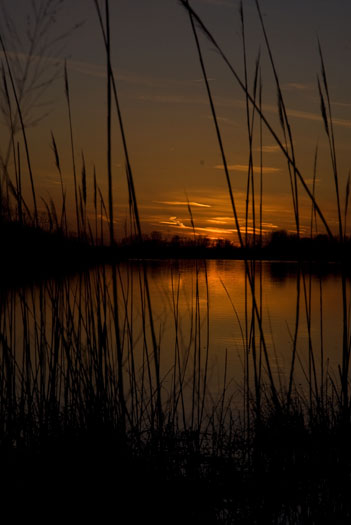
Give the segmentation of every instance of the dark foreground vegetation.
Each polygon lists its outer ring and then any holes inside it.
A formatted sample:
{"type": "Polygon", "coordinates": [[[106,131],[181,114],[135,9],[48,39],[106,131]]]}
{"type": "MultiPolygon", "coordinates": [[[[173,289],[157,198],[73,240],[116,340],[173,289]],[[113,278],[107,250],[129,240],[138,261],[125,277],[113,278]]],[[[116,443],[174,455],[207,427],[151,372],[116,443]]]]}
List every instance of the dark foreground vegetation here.
{"type": "MultiPolygon", "coordinates": [[[[98,519],[129,523],[150,520],[154,523],[347,523],[351,517],[350,491],[351,487],[350,403],[345,403],[340,383],[322,363],[317,364],[319,348],[311,348],[304,386],[295,385],[293,360],[290,371],[292,382],[279,387],[277,378],[270,375],[271,359],[265,357],[265,335],[258,335],[251,304],[248,299],[249,338],[243,341],[244,369],[242,391],[239,399],[233,395],[230,378],[231,370],[225,366],[219,393],[211,392],[206,361],[209,350],[199,325],[209,323],[208,315],[199,306],[204,297],[198,297],[190,314],[194,319],[194,331],[189,340],[181,343],[181,329],[175,329],[174,338],[165,345],[153,340],[153,319],[145,298],[148,294],[142,261],[128,278],[117,277],[116,286],[125,302],[115,304],[110,279],[114,269],[119,276],[119,266],[98,266],[94,272],[81,271],[77,277],[43,279],[32,286],[20,286],[0,294],[0,441],[2,510],[10,512],[13,520],[34,518],[46,523],[49,515],[62,519],[98,519]],[[132,281],[139,290],[144,322],[141,345],[139,329],[132,325],[138,320],[136,298],[130,291],[132,281]],[[174,363],[170,371],[163,364],[166,354],[173,355],[174,363]]],[[[175,326],[179,315],[176,300],[178,292],[176,287],[172,299],[175,326]]]]}
{"type": "MultiPolygon", "coordinates": [[[[147,240],[142,235],[132,173],[111,60],[108,0],[103,13],[95,1],[107,58],[107,174],[109,193],[106,207],[94,177],[93,225],[87,219],[86,179],[84,162],[80,188],[74,171],[76,237],[69,235],[66,217],[66,193],[62,183],[62,203],[47,205],[47,228],[40,227],[34,179],[19,100],[6,49],[1,40],[5,64],[3,71],[3,90],[11,121],[10,152],[17,153],[12,115],[16,115],[26,155],[34,208],[31,212],[21,193],[21,170],[14,159],[15,172],[11,179],[8,160],[2,163],[1,201],[10,195],[1,224],[2,276],[9,280],[25,272],[38,278],[35,286],[19,280],[0,292],[0,411],[1,509],[15,521],[20,517],[40,521],[96,519],[103,523],[110,519],[118,523],[253,523],[296,524],[349,523],[351,518],[351,427],[349,291],[344,264],[340,268],[340,285],[342,290],[343,334],[339,369],[332,373],[325,362],[323,345],[313,349],[309,324],[309,345],[304,386],[295,385],[295,371],[298,354],[299,312],[302,302],[307,318],[312,316],[308,286],[302,301],[301,280],[309,277],[299,265],[296,292],[296,325],[291,337],[291,364],[281,385],[273,373],[270,353],[262,327],[263,307],[261,281],[250,258],[348,260],[350,243],[345,234],[349,189],[346,193],[345,215],[341,211],[329,95],[322,53],[322,80],[319,85],[323,121],[329,141],[336,189],[339,230],[336,236],[330,229],[311,189],[307,186],[295,160],[292,136],[259,5],[255,2],[275,76],[283,141],[278,138],[262,111],[258,60],[253,89],[249,89],[248,80],[242,81],[206,27],[185,0],[180,1],[189,16],[218,139],[240,248],[224,242],[213,246],[202,240],[188,244],[176,238],[170,244],[154,236],[147,240]],[[311,234],[309,240],[277,232],[266,244],[262,244],[262,216],[257,221],[257,237],[261,242],[253,247],[240,227],[213,100],[198,37],[200,28],[243,90],[248,112],[249,156],[247,202],[254,201],[252,146],[253,114],[260,123],[260,139],[262,144],[262,126],[266,126],[287,159],[297,229],[300,233],[298,189],[307,192],[311,202],[311,234]],[[244,368],[241,404],[234,403],[230,387],[230,371],[225,363],[222,385],[218,393],[209,392],[208,375],[209,329],[209,300],[195,289],[192,310],[193,328],[190,340],[182,343],[176,284],[170,297],[174,319],[174,340],[171,347],[161,348],[154,318],[145,258],[150,257],[240,257],[244,259],[246,295],[243,341],[244,368]],[[114,235],[110,123],[113,103],[116,107],[123,145],[132,219],[133,241],[116,246],[114,235]],[[140,258],[137,283],[120,275],[119,256],[140,258]],[[98,209],[109,220],[109,249],[98,245],[98,209]],[[173,354],[172,369],[163,370],[163,351],[173,354]],[[326,236],[314,236],[316,217],[326,230],[326,236]],[[92,261],[100,264],[94,274],[84,270],[92,261]],[[141,330],[135,329],[135,310],[141,320],[141,330]],[[139,292],[138,306],[132,291],[133,285],[139,292]],[[66,273],[79,271],[75,279],[69,279],[66,273]],[[204,324],[207,335],[201,339],[204,324]]],[[[65,91],[69,113],[69,132],[75,166],[68,76],[65,69],[65,91]]],[[[52,135],[56,167],[61,176],[59,153],[52,135]]],[[[245,41],[244,14],[241,6],[243,45],[245,41]]]]}
{"type": "Polygon", "coordinates": [[[68,514],[73,520],[91,517],[128,523],[150,520],[154,523],[348,523],[351,517],[350,490],[351,455],[350,450],[351,427],[329,411],[309,416],[302,407],[265,410],[258,425],[256,414],[252,413],[253,428],[249,437],[239,421],[223,422],[223,427],[214,413],[212,424],[207,430],[191,427],[181,431],[174,422],[144,432],[137,428],[126,430],[121,427],[120,407],[115,400],[107,400],[105,391],[91,391],[91,385],[74,385],[89,387],[90,392],[82,392],[81,406],[66,407],[61,411],[53,409],[54,401],[40,413],[31,400],[31,416],[25,408],[6,399],[6,410],[11,409],[11,416],[2,410],[1,462],[2,466],[1,487],[3,513],[9,508],[13,519],[22,516],[46,520],[47,510],[63,520],[68,514]]]}
{"type": "Polygon", "coordinates": [[[0,287],[23,285],[32,282],[55,276],[59,277],[65,275],[75,273],[102,261],[101,255],[86,241],[72,237],[68,237],[59,231],[51,232],[42,227],[36,227],[13,221],[5,221],[0,219],[1,250],[0,273],[0,287]]]}

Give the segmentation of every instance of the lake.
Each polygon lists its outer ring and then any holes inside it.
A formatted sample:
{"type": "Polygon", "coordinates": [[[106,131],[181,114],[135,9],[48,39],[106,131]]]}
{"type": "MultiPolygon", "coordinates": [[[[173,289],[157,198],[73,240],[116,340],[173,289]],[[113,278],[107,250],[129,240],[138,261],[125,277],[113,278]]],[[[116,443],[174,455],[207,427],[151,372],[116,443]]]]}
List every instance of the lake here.
{"type": "MultiPolygon", "coordinates": [[[[246,351],[252,352],[254,343],[259,354],[260,336],[257,320],[253,326],[252,296],[245,270],[245,261],[225,260],[209,260],[205,262],[184,261],[151,261],[147,263],[152,303],[160,346],[162,350],[161,358],[170,368],[171,362],[169,358],[174,348],[175,335],[174,309],[177,302],[178,329],[183,347],[190,346],[196,328],[199,336],[198,347],[204,355],[209,338],[209,367],[213,389],[217,384],[222,385],[224,360],[227,355],[228,374],[235,383],[242,384],[246,351]]],[[[262,261],[255,264],[255,295],[262,322],[262,328],[273,374],[278,383],[286,384],[288,371],[290,370],[297,317],[298,323],[296,340],[297,356],[295,368],[295,379],[303,384],[312,357],[318,378],[322,367],[333,374],[341,360],[343,319],[342,312],[342,282],[338,265],[330,264],[298,267],[298,263],[262,261]]],[[[262,356],[263,370],[266,362],[262,356]]]]}
{"type": "MultiPolygon", "coordinates": [[[[335,264],[301,266],[292,262],[255,262],[250,286],[244,261],[228,260],[151,260],[144,263],[137,261],[124,262],[117,265],[114,273],[111,266],[99,267],[82,274],[58,281],[50,281],[2,294],[1,323],[2,342],[16,360],[19,370],[25,368],[32,381],[40,379],[43,389],[47,391],[68,375],[73,382],[82,377],[81,369],[85,368],[84,384],[96,385],[102,378],[117,376],[119,368],[123,368],[123,386],[125,394],[132,404],[146,390],[152,392],[159,380],[164,402],[171,404],[176,391],[183,390],[185,399],[198,406],[203,395],[213,402],[219,399],[224,389],[241,403],[244,379],[253,386],[255,377],[263,383],[268,380],[267,365],[277,388],[287,389],[294,347],[297,353],[294,362],[294,384],[303,393],[311,382],[318,388],[328,375],[336,379],[342,356],[343,312],[342,303],[342,281],[339,267],[335,264]],[[255,296],[256,314],[253,309],[252,290],[255,296]]],[[[345,280],[346,294],[350,298],[350,281],[345,280]]]]}

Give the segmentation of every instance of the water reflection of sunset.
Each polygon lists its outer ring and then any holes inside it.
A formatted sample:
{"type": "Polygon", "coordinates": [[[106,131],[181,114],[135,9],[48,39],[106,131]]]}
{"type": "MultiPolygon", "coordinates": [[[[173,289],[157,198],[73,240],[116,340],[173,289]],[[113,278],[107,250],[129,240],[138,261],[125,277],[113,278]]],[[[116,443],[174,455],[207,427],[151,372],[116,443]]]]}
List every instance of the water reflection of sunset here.
{"type": "MultiPolygon", "coordinates": [[[[196,289],[199,297],[201,331],[204,345],[206,340],[207,306],[206,275],[207,277],[210,320],[209,326],[212,368],[218,365],[221,370],[225,353],[227,349],[231,372],[237,385],[242,381],[242,362],[245,351],[245,308],[249,327],[251,322],[252,309],[245,268],[243,261],[210,261],[204,262],[180,261],[165,265],[161,262],[150,263],[151,287],[154,308],[158,318],[162,320],[162,333],[161,344],[164,367],[171,366],[171,356],[168,350],[174,343],[174,333],[173,300],[177,301],[178,308],[177,312],[183,343],[186,347],[195,313],[195,295],[196,289]]],[[[295,327],[297,306],[297,285],[298,265],[294,263],[256,262],[256,299],[260,304],[260,276],[262,271],[262,321],[268,350],[273,361],[277,360],[277,371],[284,376],[290,366],[292,347],[292,335],[295,327]]],[[[323,344],[328,353],[325,357],[329,362],[330,370],[336,371],[341,349],[341,289],[338,275],[331,266],[331,274],[325,273],[322,282],[323,312],[323,344]]],[[[316,362],[319,363],[321,342],[320,333],[320,284],[318,276],[300,274],[301,294],[298,307],[300,319],[300,327],[298,341],[298,354],[301,361],[296,372],[297,379],[302,383],[308,354],[308,336],[305,303],[311,281],[311,295],[309,299],[312,311],[311,326],[312,344],[316,362]]],[[[257,345],[259,346],[259,333],[256,326],[257,345]]]]}

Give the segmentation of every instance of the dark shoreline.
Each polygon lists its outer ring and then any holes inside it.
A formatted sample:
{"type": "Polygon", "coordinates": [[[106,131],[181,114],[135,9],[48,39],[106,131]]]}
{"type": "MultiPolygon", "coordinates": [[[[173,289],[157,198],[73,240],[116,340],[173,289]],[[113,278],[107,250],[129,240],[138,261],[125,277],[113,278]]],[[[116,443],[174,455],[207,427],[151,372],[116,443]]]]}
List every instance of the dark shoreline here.
{"type": "Polygon", "coordinates": [[[351,270],[351,242],[348,238],[342,243],[324,236],[319,236],[313,239],[304,238],[298,239],[294,236],[278,235],[272,236],[271,240],[261,247],[241,249],[228,242],[219,242],[213,245],[209,244],[208,239],[175,241],[157,240],[147,237],[141,241],[126,239],[112,247],[93,244],[89,239],[79,239],[73,236],[67,237],[60,232],[52,232],[13,222],[2,222],[0,224],[0,236],[2,245],[0,286],[6,283],[14,284],[49,277],[53,278],[76,273],[104,263],[111,264],[121,261],[132,260],[238,260],[279,262],[289,264],[301,263],[313,271],[328,272],[331,268],[331,263],[339,266],[338,271],[343,268],[347,275],[351,270]]]}

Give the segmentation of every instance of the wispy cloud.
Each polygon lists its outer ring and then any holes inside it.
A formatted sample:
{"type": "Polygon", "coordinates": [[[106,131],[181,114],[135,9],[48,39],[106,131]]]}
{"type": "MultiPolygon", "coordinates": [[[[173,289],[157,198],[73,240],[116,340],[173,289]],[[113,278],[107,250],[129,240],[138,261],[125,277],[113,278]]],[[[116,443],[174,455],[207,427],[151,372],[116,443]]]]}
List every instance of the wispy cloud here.
{"type": "MultiPolygon", "coordinates": [[[[280,146],[276,145],[267,145],[262,147],[262,152],[265,153],[276,153],[280,151],[282,151],[281,150],[280,146]]],[[[261,151],[261,148],[256,148],[256,151],[261,151]]]]}
{"type": "MultiPolygon", "coordinates": [[[[115,70],[114,72],[118,81],[130,84],[146,87],[152,87],[169,84],[169,79],[163,78],[158,78],[154,76],[141,75],[131,71],[127,71],[115,70]]],[[[94,78],[106,78],[106,65],[68,59],[67,64],[68,70],[74,72],[94,78]]],[[[44,60],[46,64],[56,65],[60,64],[63,66],[65,59],[58,57],[53,58],[53,57],[42,55],[30,55],[23,53],[13,52],[9,51],[7,54],[11,58],[24,62],[29,60],[33,63],[37,63],[44,60]]],[[[0,57],[4,58],[4,53],[0,50],[0,57]]]]}
{"type": "Polygon", "coordinates": [[[187,225],[180,219],[176,217],[171,217],[166,221],[160,221],[160,224],[171,226],[178,228],[189,230],[194,230],[197,232],[201,232],[221,234],[223,235],[228,234],[233,234],[236,230],[231,228],[229,229],[221,228],[205,227],[201,227],[195,226],[193,229],[193,226],[187,225]]]}
{"type": "Polygon", "coordinates": [[[288,90],[307,91],[311,91],[315,88],[311,84],[307,84],[295,82],[290,82],[283,84],[282,88],[288,90]]]}
{"type": "MultiPolygon", "coordinates": [[[[322,118],[321,115],[302,111],[296,110],[288,110],[288,116],[310,120],[322,122],[322,118]]],[[[333,118],[333,124],[337,126],[344,127],[351,127],[351,120],[333,118]]]]}
{"type": "Polygon", "coordinates": [[[232,234],[236,232],[236,229],[229,229],[219,228],[205,227],[201,227],[199,228],[195,228],[196,232],[197,231],[209,233],[214,233],[222,235],[232,234]]]}
{"type": "MultiPolygon", "coordinates": [[[[229,171],[247,172],[248,170],[248,165],[235,164],[233,165],[229,165],[227,166],[229,171]]],[[[262,168],[262,172],[266,174],[271,173],[276,173],[280,171],[280,169],[279,168],[264,166],[262,168]]],[[[254,172],[260,172],[261,168],[262,167],[256,166],[253,167],[254,172]]],[[[216,165],[215,168],[218,169],[224,169],[224,165],[216,165]]]]}
{"type": "MultiPolygon", "coordinates": [[[[322,118],[320,113],[314,113],[302,110],[298,110],[290,108],[287,108],[288,117],[293,117],[306,120],[313,121],[322,122],[322,118]]],[[[237,99],[232,99],[224,97],[217,97],[217,105],[226,108],[243,108],[245,104],[243,100],[237,99]]],[[[343,119],[333,118],[333,123],[335,126],[346,127],[351,127],[351,120],[343,119]]],[[[273,105],[264,105],[262,109],[264,114],[268,113],[272,113],[277,114],[278,112],[277,106],[273,105]]],[[[333,105],[348,106],[348,104],[344,103],[338,103],[333,102],[333,105]]],[[[207,103],[205,99],[203,100],[207,103]]]]}
{"type": "MultiPolygon", "coordinates": [[[[287,113],[288,117],[298,118],[300,119],[318,122],[323,122],[322,117],[319,113],[305,112],[307,111],[291,109],[287,108],[287,113]]],[[[351,120],[343,119],[333,118],[333,123],[335,126],[346,127],[351,127],[351,120]]],[[[268,112],[277,113],[277,107],[268,105],[263,108],[263,112],[268,112]]]]}
{"type": "Polygon", "coordinates": [[[348,107],[348,108],[351,107],[351,103],[341,102],[336,102],[334,101],[332,102],[333,106],[348,107]]]}
{"type": "Polygon", "coordinates": [[[322,180],[321,179],[317,177],[315,179],[311,178],[306,178],[304,179],[305,183],[309,184],[313,184],[313,182],[318,183],[322,180]]]}
{"type": "Polygon", "coordinates": [[[175,226],[181,228],[190,228],[186,226],[185,226],[183,222],[175,216],[176,217],[170,217],[168,221],[160,221],[160,224],[175,226]]]}
{"type": "Polygon", "coordinates": [[[189,201],[152,201],[155,203],[159,204],[163,204],[173,206],[187,206],[189,205],[193,207],[198,207],[209,208],[212,206],[211,205],[200,203],[192,201],[188,202],[189,201]]]}
{"type": "MultiPolygon", "coordinates": [[[[163,80],[158,78],[153,77],[149,77],[145,75],[140,75],[136,73],[129,71],[128,72],[124,71],[115,71],[116,77],[118,80],[120,82],[147,87],[154,87],[163,83],[163,80]]],[[[69,60],[67,63],[69,70],[77,72],[82,74],[88,76],[96,78],[106,78],[106,66],[82,61],[69,60]]]]}
{"type": "MultiPolygon", "coordinates": [[[[227,235],[234,235],[237,231],[236,227],[224,228],[208,226],[198,226],[186,225],[183,220],[179,218],[174,216],[164,221],[160,221],[159,224],[170,226],[175,228],[179,228],[183,230],[190,230],[194,231],[196,235],[207,234],[212,233],[220,236],[227,235]]],[[[239,222],[241,229],[247,229],[247,232],[250,233],[258,232],[258,227],[254,228],[251,224],[246,225],[245,219],[241,219],[239,222]]],[[[262,225],[262,232],[266,233],[278,228],[278,226],[272,223],[268,222],[264,222],[262,225]]],[[[210,219],[206,222],[217,224],[226,224],[225,220],[221,222],[214,219],[210,219]]],[[[224,217],[224,219],[231,219],[231,223],[233,223],[233,219],[228,217],[224,217]]]]}
{"type": "MultiPolygon", "coordinates": [[[[126,83],[138,86],[155,88],[156,87],[166,87],[170,90],[176,86],[190,86],[195,83],[203,83],[203,78],[184,79],[180,79],[151,75],[140,74],[129,70],[113,70],[119,82],[126,83]]],[[[67,61],[67,65],[70,70],[89,76],[99,78],[106,78],[106,65],[73,60],[71,59],[67,61]]],[[[168,95],[164,95],[151,94],[140,96],[142,100],[165,102],[204,103],[208,103],[206,97],[188,97],[176,94],[169,93],[168,95]]],[[[208,81],[214,81],[216,78],[209,78],[208,81]]],[[[63,63],[63,60],[57,59],[63,63]]]]}
{"type": "Polygon", "coordinates": [[[102,65],[91,63],[78,61],[68,60],[67,64],[69,71],[77,72],[91,77],[98,78],[106,78],[106,69],[102,65]]]}
{"type": "Polygon", "coordinates": [[[232,222],[234,221],[233,217],[214,217],[216,218],[208,219],[207,218],[207,222],[215,224],[228,224],[228,222],[234,223],[232,222]]]}
{"type": "MultiPolygon", "coordinates": [[[[217,121],[225,125],[236,126],[238,126],[238,121],[235,120],[224,116],[217,116],[217,121]]],[[[213,117],[211,115],[207,115],[206,118],[209,120],[213,121],[213,117]]]]}
{"type": "Polygon", "coordinates": [[[191,97],[184,95],[169,94],[165,95],[161,94],[146,94],[148,95],[143,94],[138,97],[138,100],[149,102],[154,102],[166,104],[179,104],[204,105],[208,103],[205,97],[191,97]]]}
{"type": "MultiPolygon", "coordinates": [[[[199,79],[194,79],[193,82],[198,83],[204,83],[204,79],[202,78],[197,78],[199,79]]],[[[211,77],[210,76],[207,80],[210,82],[215,80],[215,78],[211,77]]]]}

